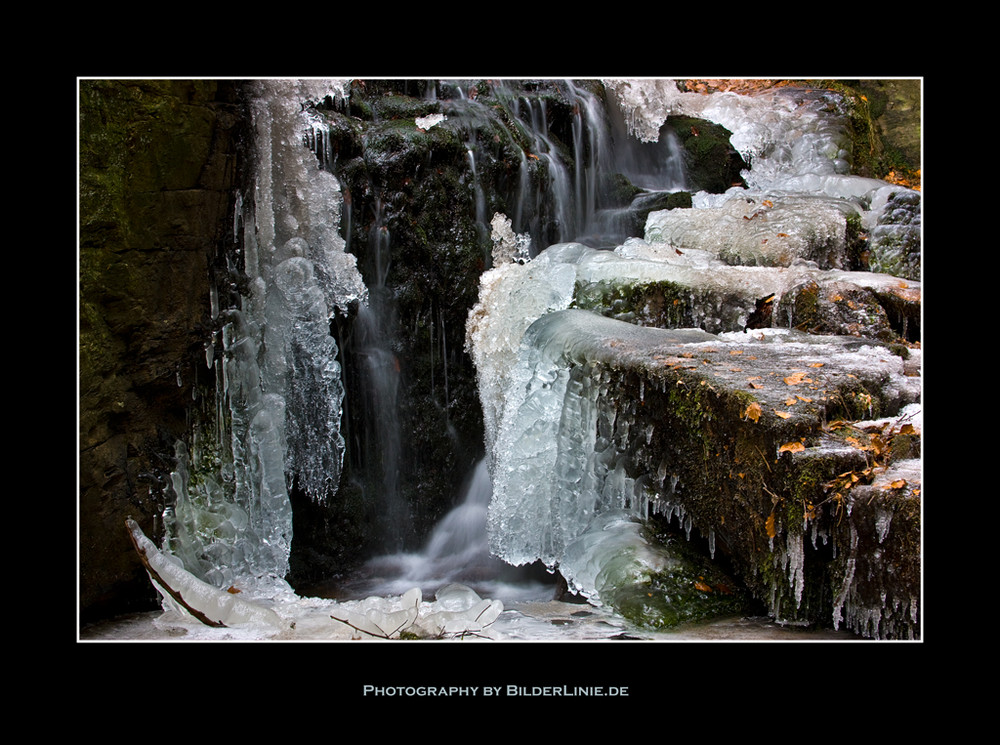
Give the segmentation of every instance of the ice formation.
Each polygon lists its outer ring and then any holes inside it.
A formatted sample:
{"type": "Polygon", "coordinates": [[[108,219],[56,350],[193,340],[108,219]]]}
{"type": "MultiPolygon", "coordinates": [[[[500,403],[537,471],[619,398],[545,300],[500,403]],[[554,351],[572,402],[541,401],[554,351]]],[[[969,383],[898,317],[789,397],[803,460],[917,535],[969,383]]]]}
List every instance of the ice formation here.
{"type": "MultiPolygon", "coordinates": [[[[631,132],[640,139],[654,142],[659,136],[659,130],[669,115],[684,115],[702,118],[724,126],[732,133],[731,144],[752,167],[743,173],[748,188],[735,187],[720,195],[701,193],[694,195],[694,207],[717,207],[732,199],[754,198],[759,203],[764,199],[804,199],[832,203],[842,210],[855,210],[861,217],[866,230],[875,230],[892,195],[910,190],[875,179],[850,175],[851,145],[844,117],[830,115],[827,109],[834,103],[822,92],[808,93],[779,88],[750,95],[719,91],[710,95],[680,91],[672,79],[610,80],[604,81],[624,113],[631,132]]],[[[899,228],[883,228],[883,232],[920,231],[918,219],[899,228]]]]}
{"type": "Polygon", "coordinates": [[[419,129],[425,130],[429,129],[447,119],[446,115],[440,114],[433,114],[423,117],[417,117],[414,122],[419,129]]]}
{"type": "Polygon", "coordinates": [[[289,487],[292,480],[310,497],[322,501],[337,490],[344,449],[340,426],[343,392],[336,346],[328,328],[334,313],[366,299],[367,292],[353,256],[345,252],[339,229],[341,197],[336,177],[319,167],[326,138],[317,135],[318,122],[308,114],[306,103],[343,95],[343,86],[336,81],[258,81],[252,106],[258,168],[253,193],[240,201],[244,211],[233,228],[240,229],[249,288],[240,308],[216,309],[221,351],[215,360],[218,402],[216,442],[202,432],[195,436],[191,449],[178,445],[178,465],[172,477],[174,500],[165,510],[166,549],[180,558],[190,571],[217,587],[285,577],[293,532],[289,487]]]}
{"type": "Polygon", "coordinates": [[[400,595],[369,597],[362,600],[342,602],[317,598],[298,597],[284,582],[258,583],[242,590],[235,587],[221,588],[204,581],[188,571],[178,557],[156,548],[133,520],[127,526],[136,549],[143,559],[153,585],[161,595],[164,613],[154,622],[157,627],[199,639],[279,640],[397,639],[403,637],[431,639],[501,638],[505,635],[494,627],[505,608],[500,600],[481,598],[472,588],[453,582],[438,589],[432,601],[425,600],[420,587],[414,587],[400,595]]]}

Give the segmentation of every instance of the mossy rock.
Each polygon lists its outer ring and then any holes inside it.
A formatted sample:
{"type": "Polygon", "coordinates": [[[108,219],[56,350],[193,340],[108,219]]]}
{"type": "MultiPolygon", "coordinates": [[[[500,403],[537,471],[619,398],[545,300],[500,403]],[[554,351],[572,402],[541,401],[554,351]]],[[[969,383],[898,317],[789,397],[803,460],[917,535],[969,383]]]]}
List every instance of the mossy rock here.
{"type": "Polygon", "coordinates": [[[712,193],[723,193],[735,185],[746,186],[740,171],[750,168],[743,158],[732,146],[730,140],[732,133],[723,126],[705,120],[683,116],[669,116],[664,126],[673,130],[683,145],[690,191],[702,190],[712,193]]]}
{"type": "Polygon", "coordinates": [[[671,557],[666,568],[650,573],[647,580],[623,586],[602,594],[601,598],[638,627],[655,630],[666,630],[682,625],[721,617],[745,614],[755,606],[743,587],[720,569],[710,558],[700,554],[686,540],[672,535],[667,531],[654,538],[660,550],[671,557]]]}

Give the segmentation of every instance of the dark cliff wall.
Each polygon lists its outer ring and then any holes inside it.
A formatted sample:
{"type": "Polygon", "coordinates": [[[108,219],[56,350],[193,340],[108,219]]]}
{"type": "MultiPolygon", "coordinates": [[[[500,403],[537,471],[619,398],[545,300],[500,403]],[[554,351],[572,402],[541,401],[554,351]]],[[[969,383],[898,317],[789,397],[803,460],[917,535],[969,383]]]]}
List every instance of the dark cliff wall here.
{"type": "Polygon", "coordinates": [[[157,518],[173,460],[173,444],[188,433],[187,412],[200,376],[206,374],[204,346],[211,323],[209,290],[213,269],[232,233],[232,206],[242,129],[248,120],[242,111],[238,84],[230,81],[138,80],[80,80],[80,105],[79,347],[80,375],[79,428],[80,608],[82,620],[152,606],[156,596],[135,556],[123,523],[129,514],[153,537],[161,534],[157,518]]]}

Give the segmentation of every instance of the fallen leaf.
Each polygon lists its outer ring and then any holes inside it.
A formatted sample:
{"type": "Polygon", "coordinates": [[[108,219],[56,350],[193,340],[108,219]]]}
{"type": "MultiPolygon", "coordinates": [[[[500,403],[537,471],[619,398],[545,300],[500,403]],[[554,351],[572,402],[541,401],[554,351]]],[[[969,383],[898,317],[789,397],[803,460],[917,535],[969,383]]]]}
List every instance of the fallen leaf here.
{"type": "Polygon", "coordinates": [[[793,441],[784,444],[779,447],[779,452],[801,452],[805,450],[804,442],[798,441],[793,441]]]}
{"type": "Polygon", "coordinates": [[[806,380],[804,372],[797,372],[792,375],[784,378],[783,381],[788,385],[796,385],[806,380]]]}
{"type": "Polygon", "coordinates": [[[762,411],[761,407],[756,401],[747,406],[742,415],[744,419],[750,419],[755,422],[759,421],[762,411]]]}
{"type": "Polygon", "coordinates": [[[696,580],[694,583],[695,588],[703,592],[712,592],[712,587],[703,582],[696,580]]]}
{"type": "Polygon", "coordinates": [[[766,532],[769,538],[774,538],[776,535],[774,520],[774,515],[773,513],[766,519],[765,526],[766,532]]]}
{"type": "Polygon", "coordinates": [[[777,416],[781,418],[786,419],[790,418],[792,416],[791,414],[787,412],[783,412],[775,410],[774,412],[777,416]]]}

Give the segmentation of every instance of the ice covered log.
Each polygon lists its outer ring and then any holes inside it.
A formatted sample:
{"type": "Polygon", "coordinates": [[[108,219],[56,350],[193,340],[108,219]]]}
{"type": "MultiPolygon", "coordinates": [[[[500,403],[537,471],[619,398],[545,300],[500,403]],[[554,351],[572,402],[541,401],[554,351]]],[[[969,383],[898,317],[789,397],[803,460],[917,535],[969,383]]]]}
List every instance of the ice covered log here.
{"type": "Polygon", "coordinates": [[[276,633],[287,626],[278,615],[268,608],[244,600],[237,595],[215,587],[190,574],[176,557],[162,552],[145,535],[134,520],[128,518],[127,527],[134,546],[149,574],[154,586],[163,598],[165,607],[190,614],[207,625],[221,627],[247,626],[258,630],[263,629],[276,633]]]}
{"type": "MultiPolygon", "coordinates": [[[[510,376],[509,395],[495,444],[494,495],[489,518],[491,549],[513,565],[539,559],[562,568],[569,546],[586,534],[602,514],[624,509],[641,521],[652,515],[674,521],[727,556],[750,590],[779,621],[843,625],[875,637],[919,636],[919,477],[875,484],[890,467],[896,442],[919,450],[919,428],[906,425],[920,399],[919,379],[909,376],[903,359],[883,345],[854,337],[818,336],[787,330],[710,334],[700,330],[644,328],[575,308],[543,315],[528,328],[510,376]],[[877,432],[862,432],[851,423],[881,418],[890,423],[877,432]],[[876,488],[878,500],[856,498],[858,485],[876,488]]],[[[585,586],[600,570],[566,568],[580,590],[601,596],[608,589],[585,586]]]]}

